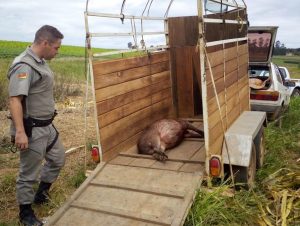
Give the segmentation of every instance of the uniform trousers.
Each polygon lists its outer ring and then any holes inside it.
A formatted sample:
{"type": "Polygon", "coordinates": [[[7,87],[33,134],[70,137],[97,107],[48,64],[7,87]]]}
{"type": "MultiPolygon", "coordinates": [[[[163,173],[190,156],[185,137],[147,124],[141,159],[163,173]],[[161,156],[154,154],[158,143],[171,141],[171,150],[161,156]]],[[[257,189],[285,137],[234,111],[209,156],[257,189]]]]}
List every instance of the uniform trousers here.
{"type": "Polygon", "coordinates": [[[32,135],[29,139],[29,144],[28,149],[20,151],[20,169],[16,187],[18,204],[22,205],[27,204],[32,204],[34,197],[34,193],[33,186],[38,180],[48,183],[53,183],[57,178],[61,169],[64,165],[65,161],[65,151],[59,137],[53,146],[50,150],[46,152],[47,147],[54,141],[57,132],[53,125],[51,124],[45,127],[33,127],[32,131],[32,135]]]}

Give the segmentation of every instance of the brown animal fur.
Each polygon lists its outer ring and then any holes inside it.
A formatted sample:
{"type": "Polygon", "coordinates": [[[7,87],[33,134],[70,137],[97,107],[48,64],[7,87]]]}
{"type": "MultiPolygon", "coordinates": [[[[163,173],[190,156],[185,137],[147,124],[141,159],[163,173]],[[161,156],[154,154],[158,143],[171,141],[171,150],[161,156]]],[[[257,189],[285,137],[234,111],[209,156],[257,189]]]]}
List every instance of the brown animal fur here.
{"type": "Polygon", "coordinates": [[[165,150],[170,149],[180,144],[185,137],[197,137],[204,138],[204,133],[200,130],[188,122],[187,121],[170,119],[163,119],[158,121],[157,121],[145,129],[139,139],[137,144],[138,150],[140,154],[145,154],[152,155],[156,159],[160,161],[164,161],[169,157],[165,154],[165,150]],[[190,131],[187,130],[191,130],[197,132],[197,134],[188,132],[190,131]]]}

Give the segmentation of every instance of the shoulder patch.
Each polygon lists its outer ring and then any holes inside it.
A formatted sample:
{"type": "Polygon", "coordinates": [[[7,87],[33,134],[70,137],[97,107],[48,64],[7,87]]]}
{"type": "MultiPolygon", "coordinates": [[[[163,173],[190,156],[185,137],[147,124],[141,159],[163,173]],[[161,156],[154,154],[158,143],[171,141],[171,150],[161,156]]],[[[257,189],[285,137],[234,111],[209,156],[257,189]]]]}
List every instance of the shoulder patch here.
{"type": "Polygon", "coordinates": [[[26,79],[28,77],[27,73],[21,73],[16,76],[20,79],[26,79]]]}

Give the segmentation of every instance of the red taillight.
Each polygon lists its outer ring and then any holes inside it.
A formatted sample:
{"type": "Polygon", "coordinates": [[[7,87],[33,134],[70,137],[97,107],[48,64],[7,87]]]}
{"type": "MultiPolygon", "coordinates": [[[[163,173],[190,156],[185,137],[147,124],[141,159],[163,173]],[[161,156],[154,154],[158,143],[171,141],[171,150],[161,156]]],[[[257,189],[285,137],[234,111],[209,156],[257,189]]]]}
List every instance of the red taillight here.
{"type": "Polygon", "coordinates": [[[279,98],[279,92],[272,92],[262,93],[256,92],[258,93],[251,93],[250,95],[250,99],[255,100],[260,100],[273,101],[277,101],[279,98]]]}
{"type": "Polygon", "coordinates": [[[92,147],[91,151],[91,155],[94,162],[99,163],[100,162],[100,158],[99,151],[98,147],[94,147],[96,146],[92,147]]]}
{"type": "Polygon", "coordinates": [[[220,176],[221,172],[221,168],[222,168],[220,159],[217,157],[212,157],[209,162],[210,175],[214,177],[216,177],[220,176]]]}

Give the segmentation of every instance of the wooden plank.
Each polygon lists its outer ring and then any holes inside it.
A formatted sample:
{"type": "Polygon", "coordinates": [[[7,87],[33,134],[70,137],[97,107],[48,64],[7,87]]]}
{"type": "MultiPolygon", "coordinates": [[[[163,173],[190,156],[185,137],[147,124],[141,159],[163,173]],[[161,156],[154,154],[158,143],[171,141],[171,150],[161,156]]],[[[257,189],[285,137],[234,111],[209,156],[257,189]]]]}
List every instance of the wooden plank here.
{"type": "Polygon", "coordinates": [[[118,156],[113,159],[110,162],[109,160],[109,164],[124,165],[130,165],[130,163],[134,161],[134,158],[123,156],[118,155],[118,156]]]}
{"type": "MultiPolygon", "coordinates": [[[[224,91],[225,87],[225,85],[224,78],[221,78],[216,81],[215,80],[215,85],[217,93],[218,94],[219,94],[224,91]]],[[[212,97],[213,99],[215,95],[213,84],[212,83],[207,85],[207,98],[209,101],[212,97]]]]}
{"type": "MultiPolygon", "coordinates": [[[[97,111],[98,115],[105,113],[122,106],[133,102],[151,95],[152,86],[148,86],[143,88],[126,93],[122,95],[121,95],[108,99],[102,101],[97,103],[97,111]]],[[[159,89],[162,84],[157,84],[158,87],[159,85],[159,89]]]]}
{"type": "Polygon", "coordinates": [[[227,99],[233,97],[231,96],[237,95],[238,90],[239,91],[237,83],[235,83],[233,84],[226,89],[226,97],[227,99]]]}
{"type": "Polygon", "coordinates": [[[150,62],[148,56],[144,56],[142,57],[135,57],[123,59],[119,59],[106,61],[97,61],[93,62],[93,73],[95,77],[100,75],[107,74],[124,70],[129,70],[127,69],[145,66],[149,64],[150,62]]]}
{"type": "Polygon", "coordinates": [[[226,75],[225,80],[225,88],[229,87],[230,86],[238,81],[238,70],[234,70],[236,71],[233,71],[226,75]]]}
{"type": "Polygon", "coordinates": [[[126,190],[139,192],[156,195],[169,197],[173,198],[182,199],[184,198],[185,193],[184,191],[180,191],[170,188],[172,189],[167,189],[163,187],[159,186],[155,186],[147,184],[133,184],[127,183],[121,182],[123,183],[117,182],[112,182],[108,180],[100,180],[102,181],[91,182],[90,185],[93,185],[103,187],[113,188],[126,190]]]}
{"type": "Polygon", "coordinates": [[[162,225],[171,226],[171,218],[163,218],[157,219],[156,215],[150,215],[145,213],[141,213],[141,212],[137,210],[135,211],[130,211],[125,209],[120,209],[117,203],[113,206],[106,206],[102,204],[99,204],[80,201],[74,201],[76,202],[72,203],[72,207],[75,207],[80,209],[89,210],[95,212],[104,213],[108,214],[132,219],[144,222],[149,222],[149,223],[162,225]]]}
{"type": "Polygon", "coordinates": [[[170,47],[183,46],[193,46],[197,45],[198,39],[198,18],[195,16],[191,16],[189,17],[169,17],[168,20],[169,43],[170,47]]]}
{"type": "Polygon", "coordinates": [[[165,71],[169,71],[170,69],[170,62],[169,60],[167,61],[163,61],[158,63],[152,64],[150,65],[150,69],[151,73],[149,74],[153,74],[165,71]]]}
{"type": "Polygon", "coordinates": [[[98,174],[93,181],[94,182],[108,181],[111,183],[115,183],[126,184],[126,186],[139,186],[137,185],[152,187],[161,187],[166,190],[172,191],[175,188],[181,194],[190,189],[190,184],[194,179],[194,175],[180,172],[164,170],[156,169],[152,169],[141,167],[124,166],[107,164],[107,165],[101,174],[98,174]]]}
{"type": "Polygon", "coordinates": [[[232,72],[238,69],[238,62],[237,58],[234,58],[234,59],[227,61],[225,65],[225,71],[226,75],[227,75],[232,72]]]}
{"type": "Polygon", "coordinates": [[[193,141],[188,141],[184,140],[180,145],[168,151],[167,152],[168,157],[172,159],[176,159],[187,160],[191,158],[195,153],[195,152],[201,148],[204,144],[203,142],[193,141]]]}
{"type": "Polygon", "coordinates": [[[177,48],[175,49],[176,67],[175,76],[177,86],[176,88],[177,92],[178,114],[179,117],[192,117],[194,114],[194,88],[193,77],[192,56],[191,49],[189,48],[183,47],[181,48],[177,48]]]}
{"type": "Polygon", "coordinates": [[[161,52],[157,53],[154,53],[150,54],[150,64],[157,64],[157,63],[169,61],[170,58],[169,55],[170,54],[168,50],[166,51],[161,52]]]}
{"type": "Polygon", "coordinates": [[[231,109],[233,110],[226,115],[228,115],[227,117],[228,127],[230,127],[235,120],[239,117],[240,113],[240,108],[238,105],[238,107],[231,109]]]}
{"type": "Polygon", "coordinates": [[[225,128],[224,127],[225,131],[223,131],[222,124],[222,123],[223,122],[219,121],[216,126],[209,130],[209,145],[213,145],[216,140],[221,136],[223,136],[223,135],[226,130],[226,120],[223,121],[225,128]]]}
{"type": "MultiPolygon", "coordinates": [[[[218,109],[216,109],[216,111],[209,115],[208,120],[208,128],[211,129],[216,126],[217,123],[221,120],[220,118],[220,114],[218,109]]],[[[221,106],[221,112],[223,120],[225,121],[226,119],[225,120],[226,114],[226,106],[225,104],[221,106]]]]}
{"type": "Polygon", "coordinates": [[[119,59],[106,61],[97,61],[93,62],[93,72],[94,76],[98,76],[100,75],[107,74],[120,71],[127,70],[131,68],[135,68],[144,66],[149,64],[153,64],[169,60],[169,52],[167,51],[166,51],[158,53],[154,53],[149,56],[135,57],[123,59],[119,59]]]}
{"type": "Polygon", "coordinates": [[[228,48],[224,49],[225,57],[226,61],[233,60],[231,59],[236,59],[238,54],[238,50],[236,44],[235,46],[228,48]]]}
{"type": "Polygon", "coordinates": [[[239,95],[234,95],[236,96],[233,96],[229,99],[227,101],[226,110],[227,114],[233,110],[234,108],[238,108],[239,110],[240,106],[239,106],[241,99],[240,101],[239,95]]]}
{"type": "MultiPolygon", "coordinates": [[[[218,108],[217,101],[215,97],[214,97],[210,99],[207,102],[208,109],[208,113],[209,115],[216,111],[217,109],[218,111],[218,108]]],[[[225,91],[224,91],[219,94],[218,95],[219,102],[221,106],[224,105],[225,101],[225,91]]]]}
{"type": "Polygon", "coordinates": [[[164,99],[168,98],[172,98],[172,92],[171,88],[167,88],[165,89],[164,89],[156,93],[152,94],[151,99],[152,104],[155,103],[156,103],[164,99]]]}
{"type": "Polygon", "coordinates": [[[160,118],[168,114],[168,113],[172,107],[171,99],[166,99],[146,108],[132,114],[113,123],[105,127],[100,129],[101,145],[104,152],[113,147],[142,130],[150,123],[152,119],[159,117],[160,118]]]}
{"type": "MultiPolygon", "coordinates": [[[[222,152],[222,147],[224,136],[223,134],[220,136],[209,145],[209,153],[212,155],[220,155],[222,152]]],[[[210,138],[209,139],[210,141],[210,138]]]]}
{"type": "Polygon", "coordinates": [[[118,108],[98,116],[99,126],[102,128],[110,124],[111,123],[121,119],[129,115],[147,107],[151,105],[152,101],[152,100],[151,96],[148,96],[148,97],[135,101],[118,108]]]}
{"type": "Polygon", "coordinates": [[[239,64],[241,65],[249,63],[249,55],[248,54],[244,54],[240,56],[239,57],[239,64]]]}
{"type": "Polygon", "coordinates": [[[198,164],[190,163],[186,163],[178,170],[184,172],[189,172],[191,173],[199,171],[200,172],[204,172],[205,170],[204,164],[198,164]]]}
{"type": "Polygon", "coordinates": [[[248,63],[246,64],[240,64],[239,62],[239,70],[238,68],[239,72],[239,75],[238,73],[239,78],[241,78],[245,76],[248,77],[248,63]]]}
{"type": "Polygon", "coordinates": [[[244,77],[238,80],[238,88],[239,90],[243,88],[244,86],[248,86],[249,88],[249,80],[248,76],[244,76],[244,77]]]}
{"type": "MultiPolygon", "coordinates": [[[[75,207],[70,207],[54,226],[73,226],[75,221],[77,225],[88,226],[99,226],[99,222],[101,222],[101,225],[111,225],[130,226],[134,225],[135,226],[158,226],[163,224],[159,224],[147,222],[142,221],[110,214],[104,212],[100,212],[92,211],[88,209],[77,208],[75,207]]],[[[48,224],[47,222],[47,225],[54,225],[52,224],[48,224]]]]}
{"type": "Polygon", "coordinates": [[[95,91],[96,95],[96,102],[102,101],[106,99],[107,99],[130,92],[134,90],[137,90],[148,86],[151,85],[151,77],[149,76],[126,82],[120,84],[114,85],[100,89],[99,89],[95,91]]]}
{"type": "Polygon", "coordinates": [[[220,51],[216,51],[214,52],[208,53],[208,59],[210,63],[211,67],[214,67],[221,64],[223,65],[224,59],[224,55],[223,50],[218,50],[220,51]]]}
{"type": "Polygon", "coordinates": [[[246,44],[241,44],[243,45],[239,45],[238,48],[238,56],[246,54],[248,54],[248,45],[246,44]]]}
{"type": "Polygon", "coordinates": [[[152,74],[151,77],[152,83],[156,83],[167,80],[168,78],[170,81],[170,71],[162,71],[164,72],[155,73],[157,74],[152,74]]]}
{"type": "Polygon", "coordinates": [[[81,185],[71,196],[69,200],[66,202],[64,204],[59,210],[55,212],[51,219],[48,219],[47,223],[50,225],[53,225],[57,223],[57,222],[64,214],[70,207],[73,201],[77,199],[86,189],[86,188],[91,181],[103,170],[106,163],[105,163],[101,162],[103,163],[98,164],[96,168],[92,173],[81,185]]]}
{"type": "Polygon", "coordinates": [[[202,146],[192,157],[190,160],[200,161],[205,162],[206,153],[205,148],[205,146],[202,146]]]}
{"type": "MultiPolygon", "coordinates": [[[[224,66],[225,65],[221,64],[216,66],[212,68],[211,67],[212,71],[213,77],[215,81],[223,77],[224,77],[224,66]]],[[[210,73],[210,71],[207,67],[206,72],[207,84],[210,84],[212,81],[210,73]]]]}
{"type": "Polygon", "coordinates": [[[133,80],[144,77],[148,75],[150,75],[150,65],[146,65],[141,67],[133,68],[127,70],[115,72],[113,73],[95,76],[94,80],[95,82],[95,89],[98,89],[118,84],[133,80]]]}
{"type": "Polygon", "coordinates": [[[151,164],[151,168],[158,169],[167,170],[171,170],[178,171],[183,164],[183,162],[168,161],[164,162],[156,161],[152,166],[151,164]]]}
{"type": "Polygon", "coordinates": [[[106,150],[106,151],[103,155],[103,161],[109,161],[115,157],[121,152],[124,152],[131,148],[129,147],[136,146],[137,141],[140,136],[142,132],[143,131],[141,131],[136,134],[122,142],[110,149],[106,150]]]}

